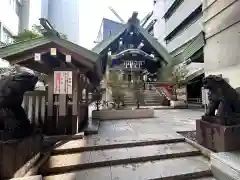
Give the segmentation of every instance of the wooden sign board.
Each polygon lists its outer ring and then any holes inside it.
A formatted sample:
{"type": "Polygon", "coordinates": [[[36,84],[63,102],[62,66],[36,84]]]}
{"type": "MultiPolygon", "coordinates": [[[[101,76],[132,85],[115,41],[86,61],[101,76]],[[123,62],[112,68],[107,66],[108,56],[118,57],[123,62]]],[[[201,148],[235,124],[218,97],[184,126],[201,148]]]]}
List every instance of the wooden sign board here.
{"type": "Polygon", "coordinates": [[[72,94],[72,71],[54,71],[54,94],[70,94],[68,95],[72,94]]]}

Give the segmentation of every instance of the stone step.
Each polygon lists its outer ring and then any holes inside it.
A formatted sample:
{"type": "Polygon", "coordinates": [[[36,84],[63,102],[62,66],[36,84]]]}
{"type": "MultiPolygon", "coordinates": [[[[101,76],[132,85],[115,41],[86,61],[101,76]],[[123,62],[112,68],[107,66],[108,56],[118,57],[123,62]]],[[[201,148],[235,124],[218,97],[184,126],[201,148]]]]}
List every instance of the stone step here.
{"type": "Polygon", "coordinates": [[[213,177],[204,177],[200,178],[195,178],[191,180],[217,180],[213,177]]]}
{"type": "Polygon", "coordinates": [[[74,172],[55,175],[45,176],[43,180],[71,180],[75,179],[88,180],[92,180],[96,179],[101,180],[124,180],[151,179],[159,179],[163,180],[178,179],[189,179],[205,177],[212,175],[208,165],[208,160],[200,156],[193,156],[191,157],[187,157],[177,158],[162,160],[147,162],[139,163],[135,163],[120,165],[109,166],[100,168],[95,168],[83,170],[76,171],[74,172]]]}
{"type": "Polygon", "coordinates": [[[44,174],[64,172],[68,172],[74,170],[85,169],[99,167],[114,165],[143,162],[157,160],[172,158],[181,157],[201,155],[199,150],[184,142],[180,143],[176,143],[156,145],[142,146],[125,148],[109,149],[93,151],[84,151],[86,152],[68,154],[51,156],[51,157],[46,164],[45,163],[41,172],[44,174]]]}
{"type": "Polygon", "coordinates": [[[214,176],[219,180],[239,180],[240,178],[240,151],[233,151],[231,152],[227,152],[211,153],[211,168],[214,176]]]}
{"type": "Polygon", "coordinates": [[[132,147],[137,146],[152,145],[163,144],[172,143],[183,142],[185,141],[184,137],[178,134],[142,134],[144,135],[130,136],[123,136],[111,139],[109,138],[101,138],[95,137],[97,138],[91,137],[92,138],[85,137],[82,139],[66,141],[65,143],[61,143],[57,144],[55,149],[53,149],[53,154],[73,153],[78,152],[97,150],[109,149],[125,147],[132,147]]]}

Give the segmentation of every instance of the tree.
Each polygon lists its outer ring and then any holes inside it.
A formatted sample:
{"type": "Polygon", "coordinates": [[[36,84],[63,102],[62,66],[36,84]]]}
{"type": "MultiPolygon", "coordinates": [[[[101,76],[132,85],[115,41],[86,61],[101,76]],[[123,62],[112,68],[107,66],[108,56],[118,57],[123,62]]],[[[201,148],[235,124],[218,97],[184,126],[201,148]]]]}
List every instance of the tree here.
{"type": "Polygon", "coordinates": [[[125,87],[123,85],[123,80],[119,77],[119,73],[116,71],[110,71],[109,74],[109,78],[107,84],[108,82],[108,88],[110,88],[112,93],[112,98],[116,106],[116,108],[120,108],[121,103],[123,106],[124,104],[124,98],[125,92],[124,94],[125,87]]]}
{"type": "MultiPolygon", "coordinates": [[[[175,96],[176,95],[176,91],[182,84],[186,83],[186,78],[189,71],[184,63],[177,64],[177,63],[170,62],[168,65],[160,69],[158,73],[158,80],[170,83],[172,85],[174,92],[175,96]]],[[[177,95],[176,98],[177,100],[177,95]]]]}

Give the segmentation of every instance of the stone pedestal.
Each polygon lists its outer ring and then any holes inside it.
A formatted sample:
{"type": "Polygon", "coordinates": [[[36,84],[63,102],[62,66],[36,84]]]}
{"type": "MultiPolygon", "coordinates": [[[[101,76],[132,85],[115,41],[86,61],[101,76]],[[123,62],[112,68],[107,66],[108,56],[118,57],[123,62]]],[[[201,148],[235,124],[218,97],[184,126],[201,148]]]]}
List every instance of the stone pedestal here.
{"type": "Polygon", "coordinates": [[[41,135],[34,135],[20,140],[0,141],[0,179],[7,179],[17,177],[22,177],[31,167],[38,159],[40,156],[41,148],[42,150],[43,139],[41,135]]]}
{"type": "Polygon", "coordinates": [[[240,143],[238,143],[240,138],[240,125],[228,126],[227,126],[212,122],[211,123],[203,120],[196,120],[196,139],[199,144],[207,148],[216,152],[222,152],[236,150],[240,150],[240,143]]]}
{"type": "Polygon", "coordinates": [[[177,109],[177,108],[182,109],[188,108],[187,107],[187,103],[185,101],[181,100],[171,100],[170,102],[170,106],[177,109]]]}
{"type": "Polygon", "coordinates": [[[105,109],[103,110],[98,111],[96,110],[92,111],[92,119],[105,120],[114,120],[131,119],[150,118],[154,118],[154,109],[125,109],[113,110],[105,109]]]}

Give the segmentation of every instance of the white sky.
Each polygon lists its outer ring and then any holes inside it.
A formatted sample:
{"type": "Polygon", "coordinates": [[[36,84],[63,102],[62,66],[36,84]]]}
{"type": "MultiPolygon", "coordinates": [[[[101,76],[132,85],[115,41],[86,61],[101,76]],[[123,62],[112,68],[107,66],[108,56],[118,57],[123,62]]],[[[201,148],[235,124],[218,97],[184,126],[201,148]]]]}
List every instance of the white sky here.
{"type": "Polygon", "coordinates": [[[131,16],[133,11],[138,11],[139,15],[138,16],[140,20],[148,14],[153,8],[153,0],[81,0],[81,6],[80,10],[81,14],[80,19],[80,24],[83,28],[80,28],[80,45],[89,49],[90,49],[96,45],[92,42],[96,39],[102,20],[103,17],[113,20],[118,21],[118,20],[115,16],[108,8],[110,6],[119,14],[121,18],[127,21],[130,16],[131,16]]]}

